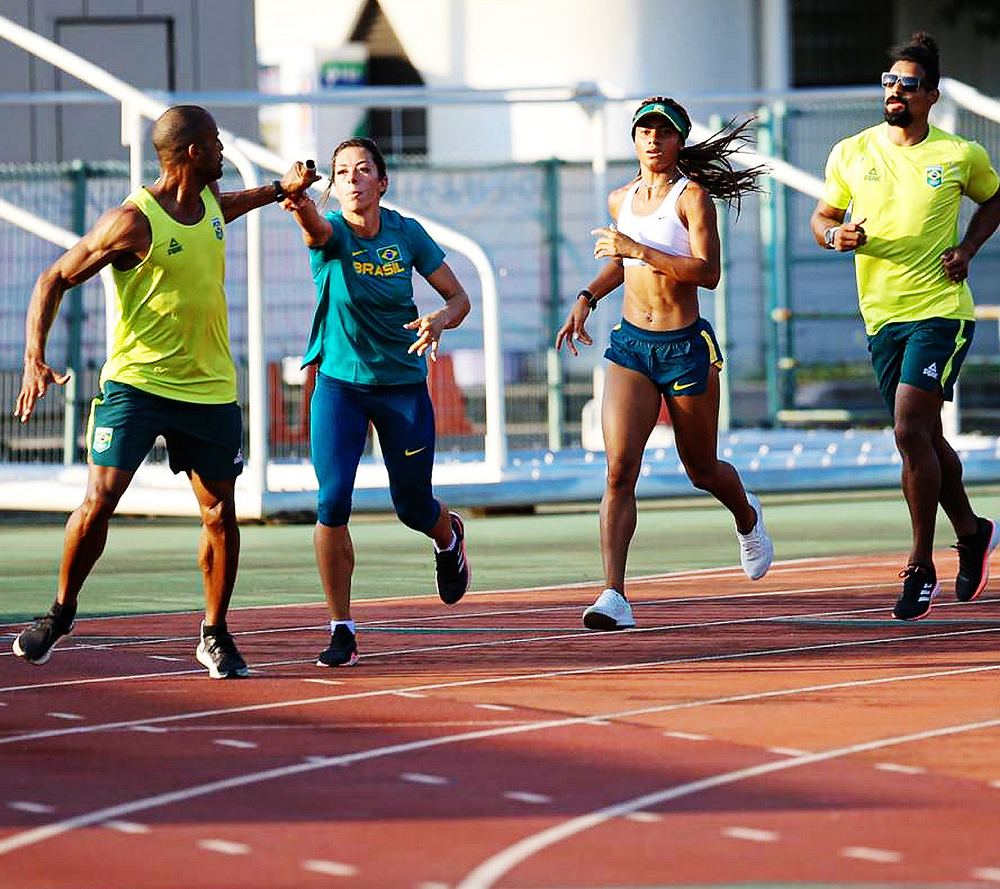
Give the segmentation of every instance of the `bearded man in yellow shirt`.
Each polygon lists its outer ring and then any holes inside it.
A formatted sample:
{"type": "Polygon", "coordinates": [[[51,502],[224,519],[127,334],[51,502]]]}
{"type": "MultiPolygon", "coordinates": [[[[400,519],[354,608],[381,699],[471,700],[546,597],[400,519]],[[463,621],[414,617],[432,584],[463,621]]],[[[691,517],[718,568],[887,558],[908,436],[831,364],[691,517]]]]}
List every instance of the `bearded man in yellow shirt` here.
{"type": "Polygon", "coordinates": [[[974,335],[974,307],[967,277],[970,260],[1000,224],[1000,180],[982,146],[930,126],[927,116],[939,97],[939,52],[934,38],[922,32],[891,52],[892,67],[882,75],[885,122],[836,143],[827,162],[824,194],[810,219],[812,233],[820,247],[854,253],[859,301],[876,378],[893,420],[896,443],[903,460],[902,488],[910,513],[913,538],[907,566],[901,573],[904,588],[892,612],[897,619],[912,620],[926,616],[939,589],[933,558],[936,513],[939,502],[956,530],[959,561],[954,593],[960,602],[972,601],[987,587],[990,554],[1000,540],[1000,523],[975,514],[963,485],[961,461],[942,433],[942,401],[952,399],[955,382],[974,335]],[[957,221],[963,194],[979,205],[959,241],[957,221]]]}

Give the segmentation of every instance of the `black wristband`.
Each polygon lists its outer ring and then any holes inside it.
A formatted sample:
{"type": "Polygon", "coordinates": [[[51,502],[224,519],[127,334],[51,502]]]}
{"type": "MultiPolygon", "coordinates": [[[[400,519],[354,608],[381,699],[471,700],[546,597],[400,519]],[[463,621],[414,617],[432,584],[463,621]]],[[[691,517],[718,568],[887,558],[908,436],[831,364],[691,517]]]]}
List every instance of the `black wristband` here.
{"type": "Polygon", "coordinates": [[[275,190],[275,201],[278,202],[282,201],[287,195],[286,191],[283,188],[279,180],[274,180],[272,184],[275,190]]]}
{"type": "Polygon", "coordinates": [[[591,312],[592,311],[596,310],[598,299],[590,290],[585,288],[579,292],[578,299],[582,297],[586,302],[591,312]]]}

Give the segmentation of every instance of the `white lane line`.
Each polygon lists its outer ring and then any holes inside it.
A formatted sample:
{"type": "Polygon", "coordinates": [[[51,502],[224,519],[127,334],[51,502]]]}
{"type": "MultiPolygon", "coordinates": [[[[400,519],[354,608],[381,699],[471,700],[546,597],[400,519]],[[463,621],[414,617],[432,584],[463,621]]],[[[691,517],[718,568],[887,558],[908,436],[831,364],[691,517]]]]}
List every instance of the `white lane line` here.
{"type": "Polygon", "coordinates": [[[987,867],[974,869],[970,875],[975,879],[996,882],[1000,882],[1000,867],[987,867]]]}
{"type": "Polygon", "coordinates": [[[402,780],[414,783],[429,785],[444,785],[449,783],[449,779],[445,777],[420,773],[403,772],[399,776],[402,780]]]}
{"type": "Polygon", "coordinates": [[[356,875],[358,872],[357,868],[347,864],[327,860],[311,859],[302,862],[301,867],[304,870],[329,876],[337,876],[348,877],[356,875]]]}
{"type": "Polygon", "coordinates": [[[413,889],[451,889],[450,885],[446,883],[435,881],[423,881],[415,885],[413,889]]]}
{"type": "Polygon", "coordinates": [[[510,711],[515,708],[511,706],[485,703],[483,703],[473,705],[477,708],[496,711],[510,711]]]}
{"type": "Polygon", "coordinates": [[[682,740],[699,741],[709,740],[709,736],[701,734],[692,733],[677,731],[668,731],[663,733],[665,737],[670,737],[682,740]]]}
{"type": "Polygon", "coordinates": [[[224,840],[212,839],[204,839],[197,842],[198,847],[206,850],[229,855],[242,855],[247,854],[251,851],[250,846],[241,843],[224,840]]]}
{"type": "Polygon", "coordinates": [[[162,726],[138,724],[140,725],[133,725],[126,727],[133,731],[151,733],[165,733],[170,731],[170,729],[162,726]]]}
{"type": "Polygon", "coordinates": [[[336,685],[344,684],[339,680],[326,679],[318,678],[306,678],[301,681],[319,684],[336,685]]]}
{"type": "Polygon", "coordinates": [[[767,748],[768,752],[778,755],[793,756],[800,756],[810,752],[801,749],[785,747],[770,747],[772,748],[767,748]]]}
{"type": "Polygon", "coordinates": [[[239,749],[254,749],[258,747],[258,743],[235,739],[224,739],[214,739],[213,743],[223,746],[239,749]]]}
{"type": "Polygon", "coordinates": [[[82,715],[66,712],[53,711],[45,714],[53,718],[70,721],[85,719],[82,715]]]}
{"type": "Polygon", "coordinates": [[[548,847],[625,814],[711,789],[786,770],[904,744],[1000,726],[1000,718],[980,722],[963,724],[856,744],[790,759],[779,760],[716,775],[651,793],[572,818],[523,839],[485,860],[456,885],[455,889],[488,889],[512,869],[548,847]]]}
{"type": "Polygon", "coordinates": [[[774,842],[778,840],[780,836],[777,832],[768,830],[740,827],[730,827],[722,830],[723,835],[734,839],[738,839],[755,842],[774,842]]]}
{"type": "Polygon", "coordinates": [[[584,724],[592,725],[597,726],[606,726],[614,724],[609,720],[604,718],[594,717],[593,718],[585,719],[584,724]]]}
{"type": "MultiPolygon", "coordinates": [[[[593,641],[614,637],[618,634],[594,634],[591,630],[557,636],[552,635],[515,637],[500,640],[447,644],[372,652],[365,655],[366,659],[466,649],[472,649],[561,640],[593,641]]],[[[643,633],[760,623],[783,622],[793,619],[832,617],[871,613],[883,613],[884,607],[782,615],[702,622],[667,624],[635,628],[626,631],[630,633],[643,633]]],[[[0,687],[0,693],[57,687],[164,678],[192,675],[203,675],[203,669],[193,668],[167,672],[128,674],[95,678],[66,680],[0,687]]],[[[772,650],[772,654],[793,653],[835,647],[889,643],[899,643],[949,637],[1000,632],[1000,626],[907,636],[897,636],[871,640],[830,643],[825,646],[804,646],[772,650]]],[[[762,594],[739,594],[735,597],[785,595],[836,590],[873,589],[873,584],[861,586],[786,591],[762,594]]],[[[688,659],[679,659],[632,665],[628,668],[721,659],[725,655],[688,659]]],[[[300,666],[308,661],[297,659],[259,663],[254,665],[256,670],[284,666],[300,666]]],[[[708,596],[690,599],[697,602],[708,601],[708,596]]],[[[938,603],[939,608],[962,603],[938,603]]],[[[665,604],[681,600],[663,600],[665,604]]],[[[723,596],[711,599],[725,599],[733,597],[723,596]]],[[[258,631],[257,635],[275,631],[258,631]]]]}
{"type": "Polygon", "coordinates": [[[148,655],[147,657],[150,659],[167,662],[177,662],[186,661],[187,659],[174,656],[156,655],[148,655]]]}
{"type": "MultiPolygon", "coordinates": [[[[0,839],[0,856],[20,848],[36,844],[84,826],[237,788],[290,777],[329,767],[346,766],[365,761],[468,742],[573,726],[586,722],[586,718],[572,717],[533,723],[497,727],[385,746],[332,757],[310,756],[301,763],[235,776],[152,796],[137,799],[54,822],[0,839]]],[[[697,707],[762,700],[848,688],[874,687],[889,683],[920,680],[1000,669],[1000,664],[925,673],[784,689],[710,699],[667,704],[608,714],[616,719],[697,707]]],[[[669,791],[666,799],[725,783],[869,749],[879,749],[908,741],[1000,725],[1000,719],[863,744],[848,748],[765,764],[756,768],[704,780],[669,791]]],[[[660,800],[659,793],[597,812],[600,820],[655,806],[660,800]]],[[[568,822],[571,834],[590,826],[593,814],[581,818],[589,823],[573,828],[581,819],[568,822]]],[[[451,687],[479,683],[478,679],[433,687],[451,687]]],[[[230,712],[263,709],[255,705],[221,712],[230,712]]],[[[370,697],[378,692],[341,696],[345,698],[370,697]]],[[[339,698],[333,697],[311,701],[325,703],[339,698]]],[[[543,843],[542,847],[561,839],[561,835],[543,843]]],[[[511,682],[515,677],[508,676],[496,681],[511,682]]],[[[538,843],[537,836],[522,843],[538,843]]],[[[209,714],[187,714],[186,719],[209,714]]],[[[511,856],[513,850],[506,850],[501,856],[511,856]]],[[[573,670],[574,675],[591,670],[573,670]]],[[[298,701],[278,706],[307,703],[298,701]]],[[[565,831],[568,827],[562,824],[558,830],[565,831]]]]}
{"type": "Polygon", "coordinates": [[[428,696],[426,694],[422,693],[407,691],[394,691],[390,693],[398,697],[411,698],[425,698],[428,696]]]}
{"type": "Polygon", "coordinates": [[[662,820],[662,816],[653,812],[643,811],[629,812],[623,817],[629,820],[642,823],[650,823],[662,820]]]}
{"type": "Polygon", "coordinates": [[[924,774],[927,770],[922,767],[891,763],[886,762],[874,764],[874,768],[882,771],[905,774],[924,774]]]}
{"type": "Polygon", "coordinates": [[[45,804],[28,801],[12,801],[7,804],[10,809],[37,814],[50,813],[55,811],[55,807],[45,804]]]}
{"type": "Polygon", "coordinates": [[[118,831],[126,834],[135,835],[149,833],[150,829],[148,826],[134,822],[121,820],[109,820],[103,824],[104,827],[118,831]]]}
{"type": "MultiPolygon", "coordinates": [[[[723,654],[575,668],[535,673],[505,675],[430,684],[401,689],[387,689],[190,712],[165,716],[73,727],[64,729],[50,729],[0,737],[0,746],[19,742],[92,732],[122,729],[253,712],[267,711],[391,695],[393,691],[426,691],[554,679],[698,663],[706,663],[879,644],[897,644],[957,634],[943,633],[873,639],[788,648],[753,650],[723,654]]],[[[924,673],[795,688],[791,689],[641,708],[607,715],[617,719],[720,703],[728,703],[801,693],[805,691],[823,691],[1000,670],[1000,664],[987,664],[924,673]]],[[[587,717],[573,717],[574,724],[588,721],[587,717]]]]}
{"type": "Polygon", "coordinates": [[[532,804],[546,804],[552,802],[552,797],[547,795],[537,793],[518,791],[508,791],[503,794],[503,797],[510,800],[532,804]]]}
{"type": "Polygon", "coordinates": [[[852,846],[843,848],[840,854],[844,857],[868,861],[878,863],[897,863],[901,861],[903,857],[901,853],[895,851],[859,846],[852,846]]]}

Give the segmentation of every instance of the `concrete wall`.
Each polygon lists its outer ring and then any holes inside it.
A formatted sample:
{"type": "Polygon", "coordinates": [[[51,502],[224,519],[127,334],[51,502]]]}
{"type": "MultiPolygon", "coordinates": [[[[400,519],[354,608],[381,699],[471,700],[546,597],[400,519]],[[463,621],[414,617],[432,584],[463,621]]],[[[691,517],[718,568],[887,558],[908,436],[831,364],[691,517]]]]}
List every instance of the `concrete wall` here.
{"type": "MultiPolygon", "coordinates": [[[[2,15],[54,41],[139,88],[178,91],[256,89],[256,53],[254,41],[254,5],[246,0],[0,0],[2,15]]],[[[0,137],[0,162],[125,159],[127,155],[120,143],[120,113],[114,104],[5,106],[5,130],[0,137]]],[[[9,92],[79,90],[85,86],[6,41],[0,41],[0,84],[9,92]]],[[[257,132],[257,114],[251,110],[212,110],[220,125],[255,139],[257,132]]]]}

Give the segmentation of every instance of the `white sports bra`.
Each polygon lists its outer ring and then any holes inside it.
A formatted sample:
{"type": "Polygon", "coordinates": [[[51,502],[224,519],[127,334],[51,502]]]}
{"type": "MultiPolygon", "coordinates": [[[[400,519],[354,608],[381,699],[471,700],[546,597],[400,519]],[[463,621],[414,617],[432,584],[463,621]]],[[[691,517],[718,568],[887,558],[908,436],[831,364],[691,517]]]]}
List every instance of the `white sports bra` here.
{"type": "MultiPolygon", "coordinates": [[[[617,230],[638,242],[670,255],[692,256],[688,231],[679,218],[676,207],[680,195],[690,180],[683,176],[673,186],[656,210],[647,215],[639,216],[633,213],[631,205],[641,181],[637,182],[628,192],[620,207],[616,224],[617,230]]],[[[644,264],[642,260],[626,257],[622,259],[626,266],[644,264]]]]}

